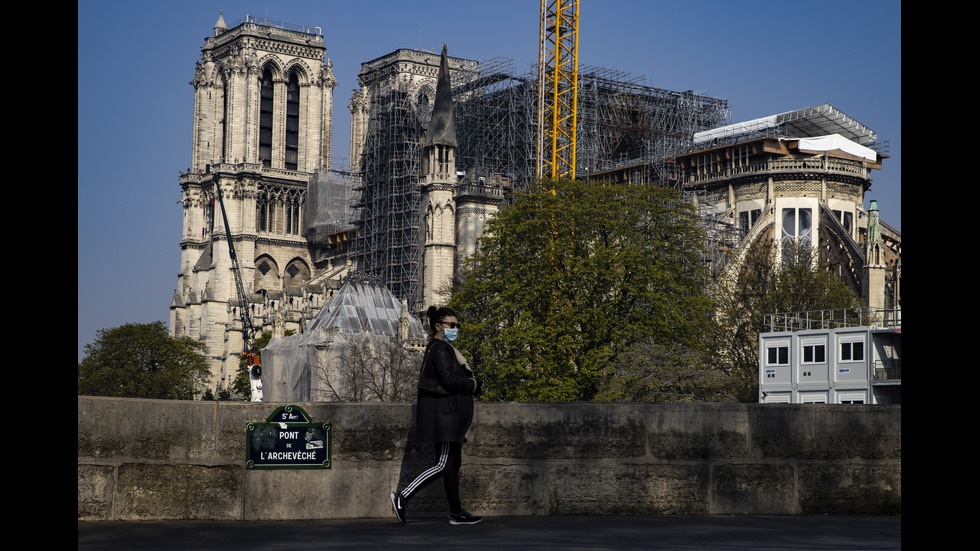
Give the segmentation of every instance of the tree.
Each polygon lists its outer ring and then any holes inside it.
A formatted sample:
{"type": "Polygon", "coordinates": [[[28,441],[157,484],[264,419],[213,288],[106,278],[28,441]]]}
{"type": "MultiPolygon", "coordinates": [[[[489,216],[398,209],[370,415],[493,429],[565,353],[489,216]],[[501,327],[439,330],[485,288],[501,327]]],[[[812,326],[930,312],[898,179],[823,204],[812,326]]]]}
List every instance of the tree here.
{"type": "Polygon", "coordinates": [[[859,307],[859,299],[842,279],[814,261],[811,247],[784,243],[781,262],[777,260],[777,249],[772,239],[762,238],[756,242],[748,252],[736,276],[730,279],[720,279],[715,282],[715,301],[718,307],[718,331],[714,333],[720,358],[732,377],[732,390],[743,401],[758,401],[758,335],[769,330],[764,323],[766,314],[854,308],[859,307]]]}
{"type": "Polygon", "coordinates": [[[368,334],[348,335],[342,347],[335,370],[325,365],[315,366],[313,373],[324,387],[316,398],[331,401],[413,401],[417,393],[418,371],[422,358],[421,351],[407,347],[396,339],[384,336],[376,337],[368,334]]]}
{"type": "Polygon", "coordinates": [[[206,349],[205,344],[188,337],[171,338],[163,321],[145,324],[131,323],[114,328],[98,330],[96,341],[85,346],[85,356],[78,366],[78,395],[89,395],[168,399],[191,399],[210,380],[211,372],[205,356],[206,349]]]}
{"type": "Polygon", "coordinates": [[[484,396],[488,399],[515,400],[591,400],[597,395],[604,368],[635,343],[645,341],[696,348],[710,320],[711,304],[705,293],[707,278],[701,247],[703,243],[694,210],[674,189],[619,183],[564,181],[539,183],[517,196],[513,204],[501,210],[488,224],[477,254],[471,258],[457,283],[451,304],[463,324],[458,346],[484,380],[484,396]]]}
{"type": "Polygon", "coordinates": [[[714,357],[707,347],[690,348],[674,343],[666,345],[648,341],[635,343],[605,370],[603,382],[596,399],[606,401],[660,402],[737,402],[737,396],[731,392],[729,376],[716,365],[714,357]]]}

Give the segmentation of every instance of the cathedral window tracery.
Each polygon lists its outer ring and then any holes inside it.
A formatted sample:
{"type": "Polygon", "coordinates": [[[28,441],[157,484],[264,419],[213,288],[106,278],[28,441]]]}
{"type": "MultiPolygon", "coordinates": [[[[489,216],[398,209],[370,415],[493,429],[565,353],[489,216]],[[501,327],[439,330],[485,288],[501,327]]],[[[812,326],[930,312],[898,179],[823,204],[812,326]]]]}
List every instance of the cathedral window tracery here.
{"type": "Polygon", "coordinates": [[[300,92],[299,81],[296,72],[294,71],[290,73],[286,88],[286,109],[285,156],[285,168],[297,171],[298,163],[299,133],[300,92]]]}
{"type": "Polygon", "coordinates": [[[272,155],[273,127],[274,84],[271,70],[267,67],[263,72],[260,84],[259,147],[259,162],[266,167],[271,167],[272,155]]]}
{"type": "Polygon", "coordinates": [[[305,200],[305,191],[299,188],[263,184],[259,184],[256,196],[256,228],[258,232],[272,233],[293,236],[301,235],[302,227],[302,211],[305,200]]]}
{"type": "Polygon", "coordinates": [[[813,241],[813,229],[812,210],[808,208],[783,208],[782,213],[782,228],[781,237],[783,245],[783,262],[789,264],[795,264],[798,259],[796,255],[801,254],[801,249],[812,247],[813,241]]]}

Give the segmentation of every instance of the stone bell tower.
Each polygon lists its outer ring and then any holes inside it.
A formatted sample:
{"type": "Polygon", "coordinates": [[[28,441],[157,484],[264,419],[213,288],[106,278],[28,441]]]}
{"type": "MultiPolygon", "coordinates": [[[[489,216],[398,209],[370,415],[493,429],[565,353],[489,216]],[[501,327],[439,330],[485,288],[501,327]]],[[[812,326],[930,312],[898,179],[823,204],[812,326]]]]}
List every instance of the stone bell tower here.
{"type": "MultiPolygon", "coordinates": [[[[183,215],[180,267],[170,315],[170,333],[176,337],[189,336],[207,344],[213,375],[211,390],[227,389],[236,372],[243,347],[241,313],[247,308],[256,327],[275,324],[267,303],[272,296],[284,301],[287,293],[303,286],[310,279],[313,266],[302,230],[307,186],[316,171],[330,170],[333,89],[336,83],[319,28],[267,23],[248,16],[230,29],[221,14],[206,40],[191,83],[194,89],[193,135],[190,169],[180,175],[183,215]],[[246,297],[244,305],[240,299],[228,245],[234,246],[246,297]],[[224,203],[228,232],[220,209],[224,203]],[[263,297],[264,303],[252,303],[255,296],[263,297]]],[[[286,329],[298,327],[298,321],[282,319],[286,329]]]]}

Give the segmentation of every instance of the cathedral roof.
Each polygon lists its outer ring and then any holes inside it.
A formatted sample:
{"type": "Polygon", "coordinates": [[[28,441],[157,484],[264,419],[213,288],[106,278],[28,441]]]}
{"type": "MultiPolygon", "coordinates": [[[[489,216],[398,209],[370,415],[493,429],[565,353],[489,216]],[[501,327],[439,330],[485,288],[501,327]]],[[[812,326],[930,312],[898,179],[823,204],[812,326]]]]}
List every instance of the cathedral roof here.
{"type": "Polygon", "coordinates": [[[452,111],[452,91],[448,65],[447,46],[443,44],[434,105],[431,120],[423,138],[423,147],[430,147],[434,145],[442,145],[457,147],[456,131],[452,111]]]}
{"type": "Polygon", "coordinates": [[[212,255],[213,241],[209,241],[203,250],[198,260],[193,268],[193,271],[206,271],[210,269],[212,262],[212,255]]]}

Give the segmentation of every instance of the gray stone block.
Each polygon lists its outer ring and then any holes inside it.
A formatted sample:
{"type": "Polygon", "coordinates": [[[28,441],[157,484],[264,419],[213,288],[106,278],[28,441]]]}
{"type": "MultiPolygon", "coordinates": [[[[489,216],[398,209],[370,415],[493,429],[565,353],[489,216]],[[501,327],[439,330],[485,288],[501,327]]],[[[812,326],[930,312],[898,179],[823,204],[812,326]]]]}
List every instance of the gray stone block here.
{"type": "Polygon", "coordinates": [[[233,466],[170,465],[163,464],[126,463],[118,467],[117,490],[117,520],[234,520],[242,518],[242,468],[233,466]]]}

